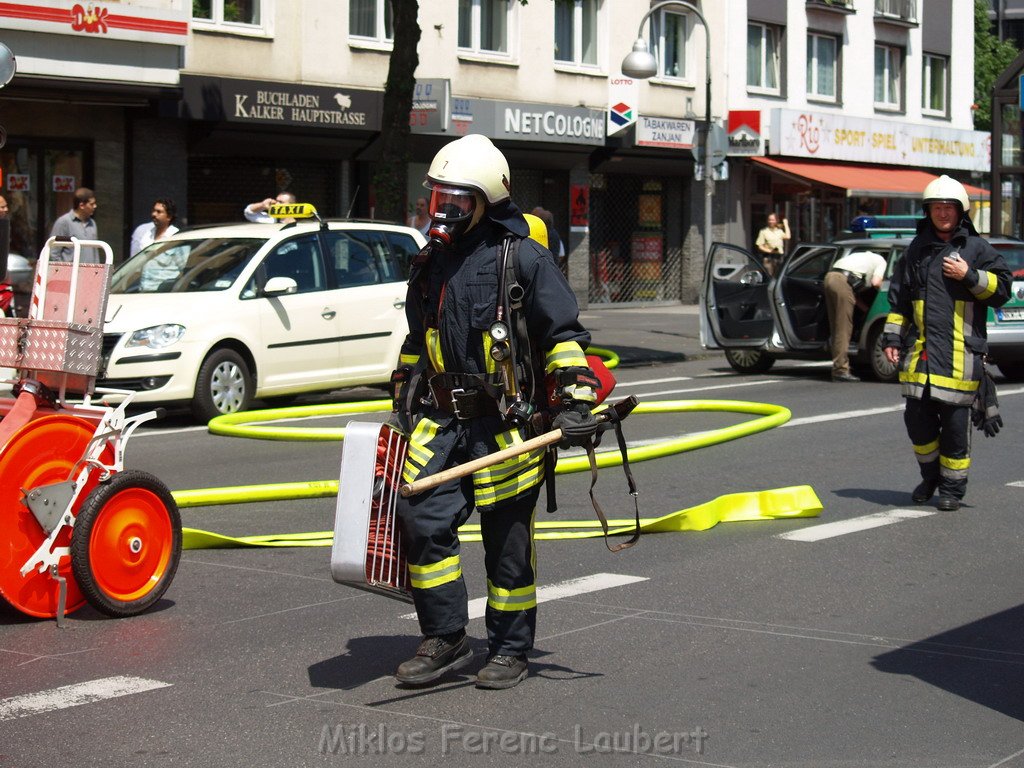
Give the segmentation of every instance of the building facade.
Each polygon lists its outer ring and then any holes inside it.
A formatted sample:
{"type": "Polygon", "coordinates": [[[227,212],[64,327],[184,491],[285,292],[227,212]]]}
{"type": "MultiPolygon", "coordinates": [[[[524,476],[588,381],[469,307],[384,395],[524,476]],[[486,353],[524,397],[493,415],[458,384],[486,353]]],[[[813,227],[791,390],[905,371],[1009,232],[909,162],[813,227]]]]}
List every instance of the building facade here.
{"type": "MultiPolygon", "coordinates": [[[[525,210],[547,207],[567,248],[570,281],[583,302],[693,302],[704,270],[706,189],[702,174],[713,173],[712,238],[750,245],[769,209],[788,215],[796,240],[823,239],[839,230],[859,205],[895,213],[914,208],[917,178],[897,180],[887,170],[950,172],[967,182],[987,168],[986,139],[970,129],[972,0],[929,0],[929,16],[922,18],[915,0],[731,0],[665,4],[636,0],[559,0],[522,4],[513,0],[424,0],[419,3],[420,42],[407,184],[410,213],[432,155],[446,142],[468,132],[488,134],[511,160],[513,199],[525,210]],[[659,62],[655,76],[643,82],[623,76],[620,64],[640,34],[659,62]],[[697,162],[710,114],[712,163],[697,162]],[[854,166],[876,181],[855,187],[844,184],[854,166]]],[[[155,197],[173,198],[183,224],[238,220],[245,205],[287,189],[329,216],[373,216],[372,179],[391,44],[388,0],[131,0],[83,3],[70,0],[27,0],[0,4],[0,37],[18,57],[18,75],[0,94],[0,121],[9,135],[0,155],[4,193],[13,198],[15,249],[36,253],[77,185],[96,189],[99,230],[122,260],[132,228],[145,220],[155,197]]]]}

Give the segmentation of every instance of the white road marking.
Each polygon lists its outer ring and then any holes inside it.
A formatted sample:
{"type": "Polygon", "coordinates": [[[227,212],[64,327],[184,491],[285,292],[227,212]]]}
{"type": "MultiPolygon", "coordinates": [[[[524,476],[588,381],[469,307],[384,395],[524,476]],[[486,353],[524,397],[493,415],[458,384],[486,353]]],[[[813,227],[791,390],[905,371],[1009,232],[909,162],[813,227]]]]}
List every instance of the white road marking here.
{"type": "Polygon", "coordinates": [[[806,527],[799,530],[776,535],[780,538],[795,541],[812,542],[900,522],[904,520],[925,517],[936,514],[935,511],[920,509],[893,509],[856,518],[806,527]]]}
{"type": "MultiPolygon", "coordinates": [[[[606,573],[600,573],[543,586],[537,588],[537,603],[570,597],[648,580],[644,577],[606,573]]],[[[487,602],[487,598],[477,598],[469,601],[469,619],[483,618],[487,602]]],[[[413,619],[417,617],[416,612],[400,616],[405,619],[413,619]]]]}
{"type": "Polygon", "coordinates": [[[129,676],[114,676],[60,687],[50,690],[22,695],[0,700],[0,722],[129,695],[171,686],[172,684],[155,680],[129,676]]]}
{"type": "Polygon", "coordinates": [[[684,376],[671,377],[633,381],[616,381],[616,387],[627,387],[665,383],[672,382],[690,381],[694,377],[684,376]]]}
{"type": "Polygon", "coordinates": [[[1024,481],[1014,481],[1006,484],[1008,485],[1006,486],[1013,487],[1024,487],[1024,481]]]}
{"type": "Polygon", "coordinates": [[[891,406],[843,412],[822,414],[814,416],[791,419],[780,427],[804,426],[805,425],[884,414],[904,410],[905,406],[902,402],[891,406]]]}

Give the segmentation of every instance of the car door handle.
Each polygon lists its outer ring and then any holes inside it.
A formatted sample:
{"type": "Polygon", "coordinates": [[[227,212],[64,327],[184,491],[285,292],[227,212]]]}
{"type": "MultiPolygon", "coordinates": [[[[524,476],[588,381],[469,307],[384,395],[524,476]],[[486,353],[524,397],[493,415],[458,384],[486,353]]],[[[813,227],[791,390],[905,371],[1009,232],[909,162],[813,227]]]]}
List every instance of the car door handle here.
{"type": "Polygon", "coordinates": [[[334,318],[337,313],[333,309],[326,308],[321,312],[321,316],[326,320],[330,320],[334,318]]]}
{"type": "Polygon", "coordinates": [[[397,309],[401,309],[405,307],[407,301],[399,299],[393,302],[393,306],[397,309]]]}

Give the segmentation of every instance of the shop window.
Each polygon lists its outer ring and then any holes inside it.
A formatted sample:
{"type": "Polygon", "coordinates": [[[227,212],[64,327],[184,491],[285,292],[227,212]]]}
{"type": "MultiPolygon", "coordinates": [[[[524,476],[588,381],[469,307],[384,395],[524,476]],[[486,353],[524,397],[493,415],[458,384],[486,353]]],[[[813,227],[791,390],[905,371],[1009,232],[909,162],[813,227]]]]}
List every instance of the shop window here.
{"type": "Polygon", "coordinates": [[[599,63],[598,42],[600,37],[598,31],[601,12],[601,0],[555,0],[554,7],[555,16],[554,33],[555,52],[554,57],[556,61],[573,65],[596,67],[599,63]]]}
{"type": "Polygon", "coordinates": [[[874,100],[876,109],[893,110],[900,110],[902,102],[901,98],[902,76],[901,70],[902,64],[902,52],[899,48],[883,45],[875,45],[874,100]]]}
{"type": "Polygon", "coordinates": [[[924,54],[923,59],[922,88],[922,109],[925,114],[944,116],[948,116],[948,58],[932,54],[924,54]]]}
{"type": "Polygon", "coordinates": [[[349,34],[355,43],[369,42],[383,45],[392,43],[393,33],[391,3],[387,0],[351,0],[349,7],[349,34]]]}
{"type": "Polygon", "coordinates": [[[500,55],[507,58],[510,53],[510,36],[513,7],[513,0],[458,0],[458,46],[461,52],[486,56],[500,55]]]}
{"type": "Polygon", "coordinates": [[[663,78],[674,79],[687,79],[686,58],[687,50],[686,45],[688,30],[691,26],[688,15],[667,11],[663,11],[655,15],[651,28],[652,36],[651,45],[658,61],[658,75],[663,78]]]}
{"type": "Polygon", "coordinates": [[[807,38],[807,89],[808,97],[817,100],[836,102],[838,98],[837,87],[838,53],[839,48],[837,38],[830,36],[811,33],[807,38]]]}
{"type": "Polygon", "coordinates": [[[200,31],[206,30],[242,34],[269,35],[273,0],[192,0],[193,29],[200,31]]]}
{"type": "Polygon", "coordinates": [[[749,23],[748,28],[747,57],[747,85],[749,90],[763,93],[780,94],[780,75],[779,48],[780,30],[776,27],[759,23],[749,23]]]}

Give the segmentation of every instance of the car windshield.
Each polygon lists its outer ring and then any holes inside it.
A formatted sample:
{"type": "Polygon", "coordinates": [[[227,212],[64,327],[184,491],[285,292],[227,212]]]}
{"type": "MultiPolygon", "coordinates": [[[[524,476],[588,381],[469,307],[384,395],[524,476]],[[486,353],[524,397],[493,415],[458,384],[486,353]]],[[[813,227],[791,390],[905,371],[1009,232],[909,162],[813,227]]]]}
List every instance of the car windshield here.
{"type": "Polygon", "coordinates": [[[251,258],[267,241],[261,238],[205,238],[192,240],[173,240],[154,243],[118,267],[112,278],[111,293],[178,293],[226,290],[233,284],[251,258]]]}
{"type": "Polygon", "coordinates": [[[994,243],[992,244],[1002,256],[1012,273],[1014,278],[1024,278],[1024,242],[1020,243],[994,243]]]}

